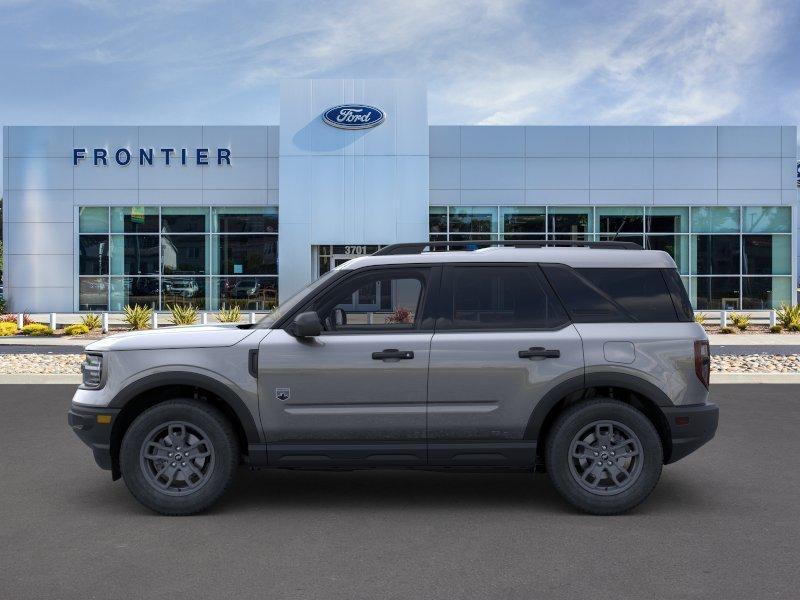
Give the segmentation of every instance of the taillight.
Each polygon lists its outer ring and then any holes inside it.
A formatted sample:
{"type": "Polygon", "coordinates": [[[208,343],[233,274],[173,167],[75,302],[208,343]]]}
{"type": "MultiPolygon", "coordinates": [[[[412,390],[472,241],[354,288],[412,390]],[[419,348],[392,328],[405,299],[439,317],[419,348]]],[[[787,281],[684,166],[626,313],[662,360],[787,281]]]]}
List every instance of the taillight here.
{"type": "Polygon", "coordinates": [[[710,351],[709,342],[706,340],[699,340],[694,342],[694,349],[695,369],[696,375],[706,388],[709,388],[710,370],[710,351]]]}

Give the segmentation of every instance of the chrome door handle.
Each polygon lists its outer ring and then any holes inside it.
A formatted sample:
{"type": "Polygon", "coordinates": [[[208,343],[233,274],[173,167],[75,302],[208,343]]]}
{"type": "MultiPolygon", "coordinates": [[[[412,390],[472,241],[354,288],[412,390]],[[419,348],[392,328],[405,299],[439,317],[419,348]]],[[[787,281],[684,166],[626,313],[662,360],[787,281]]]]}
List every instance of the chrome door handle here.
{"type": "Polygon", "coordinates": [[[557,349],[546,349],[543,347],[532,347],[527,350],[520,350],[518,353],[519,358],[531,359],[534,358],[560,358],[560,351],[557,349]]]}

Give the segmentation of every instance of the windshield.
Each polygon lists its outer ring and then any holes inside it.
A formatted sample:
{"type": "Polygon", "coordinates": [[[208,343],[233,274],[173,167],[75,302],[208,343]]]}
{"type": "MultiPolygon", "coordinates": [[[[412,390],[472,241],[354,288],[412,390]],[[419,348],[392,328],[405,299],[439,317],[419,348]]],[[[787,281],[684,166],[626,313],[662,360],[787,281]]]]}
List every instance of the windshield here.
{"type": "Polygon", "coordinates": [[[263,317],[257,324],[257,328],[270,328],[285,315],[291,312],[309,296],[324,285],[331,279],[341,272],[334,269],[325,274],[315,281],[308,285],[286,300],[277,307],[270,313],[263,317]]]}

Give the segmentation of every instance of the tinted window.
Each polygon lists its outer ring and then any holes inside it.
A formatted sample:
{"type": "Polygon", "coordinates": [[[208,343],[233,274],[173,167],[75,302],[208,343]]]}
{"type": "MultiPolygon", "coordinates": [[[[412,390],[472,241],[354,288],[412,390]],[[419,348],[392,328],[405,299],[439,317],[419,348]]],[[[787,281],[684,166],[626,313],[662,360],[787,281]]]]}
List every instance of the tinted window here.
{"type": "Polygon", "coordinates": [[[662,273],[672,296],[674,306],[678,315],[678,320],[683,321],[690,322],[694,321],[694,312],[685,287],[676,269],[663,269],[662,273]]]}
{"type": "Polygon", "coordinates": [[[563,265],[544,265],[542,268],[570,315],[574,322],[620,322],[628,321],[632,319],[600,289],[571,268],[563,265]]]}
{"type": "Polygon", "coordinates": [[[660,269],[632,268],[595,268],[591,269],[578,269],[578,272],[596,287],[622,307],[634,320],[644,322],[675,322],[677,318],[671,295],[660,269]]]}
{"type": "Polygon", "coordinates": [[[452,268],[450,272],[450,290],[443,328],[456,329],[540,329],[557,327],[566,323],[568,319],[557,299],[536,270],[528,266],[491,267],[464,266],[452,268]]]}

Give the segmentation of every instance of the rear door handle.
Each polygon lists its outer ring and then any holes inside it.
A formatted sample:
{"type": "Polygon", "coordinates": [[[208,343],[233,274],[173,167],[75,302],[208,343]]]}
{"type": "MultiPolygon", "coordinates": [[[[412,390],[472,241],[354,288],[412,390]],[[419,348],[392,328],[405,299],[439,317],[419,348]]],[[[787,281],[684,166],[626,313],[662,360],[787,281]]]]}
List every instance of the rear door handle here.
{"type": "Polygon", "coordinates": [[[397,359],[408,360],[414,358],[414,351],[402,351],[395,349],[386,349],[380,352],[372,352],[372,359],[377,360],[397,359]]]}
{"type": "Polygon", "coordinates": [[[534,358],[560,358],[560,351],[557,349],[546,349],[543,347],[532,347],[527,350],[520,350],[518,353],[519,358],[531,359],[534,358]]]}

